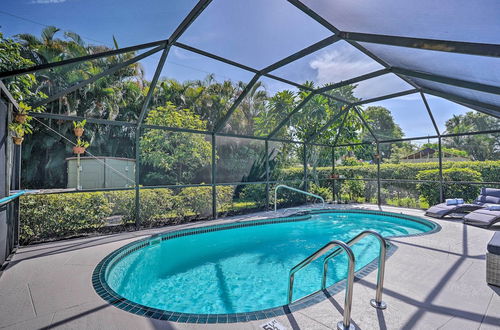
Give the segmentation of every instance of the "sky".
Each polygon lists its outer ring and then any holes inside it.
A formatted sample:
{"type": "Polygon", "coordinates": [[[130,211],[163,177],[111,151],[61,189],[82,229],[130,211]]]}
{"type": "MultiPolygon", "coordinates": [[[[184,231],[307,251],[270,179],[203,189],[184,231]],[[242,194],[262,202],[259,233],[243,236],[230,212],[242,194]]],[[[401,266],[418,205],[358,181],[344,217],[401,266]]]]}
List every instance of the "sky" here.
{"type": "MultiPolygon", "coordinates": [[[[195,0],[2,0],[0,11],[0,31],[9,37],[21,33],[39,34],[45,25],[53,25],[65,31],[72,31],[81,35],[87,43],[113,46],[112,37],[116,38],[120,47],[124,47],[168,38],[195,4],[195,0]]],[[[295,52],[331,35],[329,31],[284,0],[214,0],[180,38],[180,42],[202,49],[255,68],[261,69],[295,52]]],[[[300,83],[311,80],[318,86],[351,78],[381,69],[380,65],[344,41],[340,41],[277,70],[272,74],[300,83]]],[[[217,80],[250,81],[254,74],[173,46],[162,71],[162,77],[174,78],[181,81],[205,78],[207,74],[214,73],[217,80]]],[[[434,135],[435,131],[419,94],[415,94],[372,104],[386,107],[391,110],[396,122],[402,127],[406,137],[434,135]]],[[[413,88],[395,75],[389,74],[360,83],[355,91],[355,96],[366,99],[413,88]]],[[[428,100],[439,127],[443,132],[446,119],[470,110],[454,103],[428,95],[428,100]]],[[[294,87],[268,78],[261,78],[270,93],[285,89],[296,90],[294,87]]],[[[142,61],[147,78],[151,79],[159,59],[159,53],[142,61]]],[[[355,22],[335,12],[324,13],[350,29],[355,22]]],[[[477,21],[479,31],[493,14],[481,15],[470,8],[472,20],[482,16],[485,22],[477,21]]],[[[404,54],[411,62],[429,55],[415,52],[404,54]]],[[[315,1],[308,0],[304,2],[323,10],[327,0],[315,1]]],[[[381,21],[373,28],[364,19],[359,29],[380,28],[376,32],[388,32],[379,27],[381,21]]],[[[461,38],[450,28],[443,30],[442,36],[461,38]]],[[[383,2],[400,11],[400,1],[383,0],[383,2]]],[[[497,41],[498,34],[482,36],[485,41],[497,41]]],[[[346,7],[349,2],[339,0],[336,5],[346,7]]],[[[444,57],[441,65],[435,65],[436,70],[448,63],[444,57]]],[[[437,1],[422,0],[430,5],[435,6],[437,1]]],[[[438,19],[434,16],[428,18],[432,23],[438,19]]],[[[498,75],[500,71],[490,70],[492,75],[498,75]]],[[[365,13],[351,13],[359,18],[365,13]]],[[[485,60],[484,64],[491,68],[491,63],[485,60]]],[[[390,20],[398,20],[392,14],[390,20]]],[[[375,15],[374,25],[379,17],[375,15]]],[[[419,19],[415,24],[423,24],[419,19]]],[[[492,76],[494,80],[500,77],[492,76]]]]}

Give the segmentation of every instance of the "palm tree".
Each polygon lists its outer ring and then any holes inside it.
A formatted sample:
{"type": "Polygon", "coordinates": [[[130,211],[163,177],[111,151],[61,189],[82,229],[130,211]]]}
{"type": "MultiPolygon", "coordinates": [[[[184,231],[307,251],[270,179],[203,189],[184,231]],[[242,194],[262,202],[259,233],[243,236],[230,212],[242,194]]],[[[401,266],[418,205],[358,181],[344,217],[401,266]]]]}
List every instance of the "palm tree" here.
{"type": "MultiPolygon", "coordinates": [[[[262,82],[258,80],[252,87],[239,106],[239,111],[241,111],[245,119],[241,126],[241,131],[237,133],[242,133],[246,135],[254,135],[254,126],[255,120],[261,113],[265,111],[265,106],[268,99],[268,94],[262,82]]],[[[239,84],[241,89],[244,89],[245,85],[241,82],[239,84]]]]}

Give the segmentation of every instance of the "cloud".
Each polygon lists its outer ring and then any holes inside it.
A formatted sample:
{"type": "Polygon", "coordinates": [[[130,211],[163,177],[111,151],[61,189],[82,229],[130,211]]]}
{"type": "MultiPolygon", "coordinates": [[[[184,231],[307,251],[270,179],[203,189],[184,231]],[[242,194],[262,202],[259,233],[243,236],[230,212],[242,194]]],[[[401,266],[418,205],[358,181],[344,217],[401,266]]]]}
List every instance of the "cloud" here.
{"type": "Polygon", "coordinates": [[[31,3],[34,4],[54,4],[63,3],[67,1],[68,0],[32,0],[31,3]]]}
{"type": "MultiPolygon", "coordinates": [[[[381,65],[362,53],[352,46],[346,43],[341,45],[337,43],[335,48],[321,53],[309,62],[309,66],[316,71],[316,79],[319,85],[339,82],[378,70],[383,69],[381,65]]],[[[393,74],[387,74],[358,83],[358,86],[354,92],[355,96],[363,99],[376,97],[409,89],[413,87],[393,74]]]]}
{"type": "Polygon", "coordinates": [[[309,63],[311,68],[317,71],[317,80],[320,85],[341,81],[361,75],[382,68],[379,64],[368,58],[366,58],[350,45],[343,45],[342,47],[333,49],[329,51],[322,52],[314,59],[309,63]]]}

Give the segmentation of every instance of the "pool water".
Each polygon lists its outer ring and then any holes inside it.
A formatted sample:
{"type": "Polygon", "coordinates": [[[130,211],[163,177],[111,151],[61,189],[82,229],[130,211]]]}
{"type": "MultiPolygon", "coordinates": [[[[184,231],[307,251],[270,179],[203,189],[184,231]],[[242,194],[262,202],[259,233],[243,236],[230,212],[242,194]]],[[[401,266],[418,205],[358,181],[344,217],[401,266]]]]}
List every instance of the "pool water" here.
{"type": "MultiPolygon", "coordinates": [[[[406,236],[430,231],[433,227],[419,222],[381,215],[357,213],[325,213],[313,214],[310,220],[278,223],[218,231],[174,238],[139,249],[120,260],[108,271],[106,279],[109,286],[117,293],[130,301],[151,307],[180,313],[217,314],[250,312],[285,305],[287,295],[288,275],[291,268],[322,246],[332,240],[346,241],[364,230],[374,230],[385,236],[406,236]]],[[[319,289],[321,283],[322,257],[295,274],[294,299],[305,296],[319,289]]],[[[372,237],[367,237],[352,247],[356,260],[357,271],[378,257],[378,241],[372,237]]],[[[346,277],[347,258],[342,254],[335,258],[329,268],[328,287],[346,277]]]]}

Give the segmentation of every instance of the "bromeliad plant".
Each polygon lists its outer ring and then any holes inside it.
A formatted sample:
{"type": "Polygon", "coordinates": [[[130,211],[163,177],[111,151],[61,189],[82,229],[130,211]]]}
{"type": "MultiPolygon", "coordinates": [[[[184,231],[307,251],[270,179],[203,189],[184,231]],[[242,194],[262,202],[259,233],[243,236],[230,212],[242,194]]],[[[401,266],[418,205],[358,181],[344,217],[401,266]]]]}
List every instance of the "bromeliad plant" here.
{"type": "Polygon", "coordinates": [[[86,120],[81,120],[83,121],[73,121],[73,125],[74,129],[73,130],[76,137],[79,138],[83,135],[84,131],[84,127],[86,123],[86,120]]]}
{"type": "Polygon", "coordinates": [[[14,118],[15,122],[19,123],[23,123],[28,122],[33,118],[27,114],[31,112],[39,113],[44,111],[44,107],[38,107],[34,109],[30,106],[21,101],[18,108],[14,114],[14,118]]]}
{"type": "Polygon", "coordinates": [[[17,145],[21,145],[23,141],[26,134],[31,134],[32,132],[32,127],[29,123],[25,121],[26,122],[13,122],[8,125],[8,127],[12,134],[13,142],[17,145]]]}
{"type": "Polygon", "coordinates": [[[87,147],[88,148],[90,145],[90,143],[79,138],[78,137],[76,145],[73,148],[73,153],[77,154],[78,155],[85,153],[87,147]]]}
{"type": "Polygon", "coordinates": [[[21,101],[18,107],[14,113],[14,121],[9,124],[8,127],[12,134],[13,142],[17,145],[21,145],[23,141],[26,134],[33,134],[33,127],[29,123],[32,119],[32,117],[28,115],[31,112],[44,112],[44,107],[39,107],[35,109],[21,101]]]}

